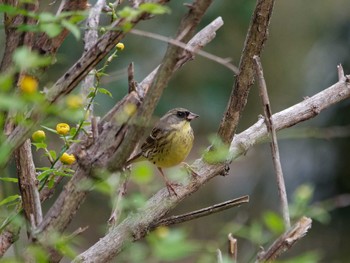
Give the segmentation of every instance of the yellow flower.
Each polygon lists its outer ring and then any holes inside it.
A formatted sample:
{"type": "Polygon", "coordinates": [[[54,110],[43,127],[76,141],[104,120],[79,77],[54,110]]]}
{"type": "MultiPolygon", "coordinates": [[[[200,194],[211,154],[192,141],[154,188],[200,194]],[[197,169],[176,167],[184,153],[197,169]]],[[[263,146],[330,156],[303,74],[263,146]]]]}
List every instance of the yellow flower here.
{"type": "Polygon", "coordinates": [[[42,130],[38,130],[36,131],[32,134],[32,138],[34,142],[42,142],[46,139],[46,135],[44,131],[42,130]]]}
{"type": "Polygon", "coordinates": [[[32,94],[36,92],[38,88],[38,80],[33,77],[29,75],[24,75],[20,78],[19,83],[19,87],[22,92],[26,94],[32,94]]]}
{"type": "Polygon", "coordinates": [[[60,160],[63,164],[70,165],[74,163],[75,163],[76,159],[74,155],[73,154],[69,154],[65,152],[65,154],[64,152],[60,158],[60,160]]]}
{"type": "Polygon", "coordinates": [[[116,44],[116,48],[121,51],[125,48],[124,44],[120,42],[116,44]]]}
{"type": "Polygon", "coordinates": [[[58,123],[56,126],[56,130],[58,134],[62,135],[66,135],[68,134],[70,130],[70,126],[68,124],[64,123],[58,123]]]}
{"type": "Polygon", "coordinates": [[[74,109],[78,109],[82,107],[83,105],[83,98],[81,96],[77,95],[71,95],[69,96],[68,96],[66,100],[66,104],[68,107],[69,108],[74,109]]]}

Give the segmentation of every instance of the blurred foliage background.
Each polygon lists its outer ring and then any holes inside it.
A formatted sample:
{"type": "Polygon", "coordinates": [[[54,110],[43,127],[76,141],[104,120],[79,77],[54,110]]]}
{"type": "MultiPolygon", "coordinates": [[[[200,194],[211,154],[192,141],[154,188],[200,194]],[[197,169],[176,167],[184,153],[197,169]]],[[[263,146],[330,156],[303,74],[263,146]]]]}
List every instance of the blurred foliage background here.
{"type": "MultiPolygon", "coordinates": [[[[261,245],[271,242],[277,236],[279,220],[274,216],[278,210],[279,204],[269,145],[264,143],[251,149],[247,154],[231,164],[230,176],[216,178],[182,203],[173,213],[176,214],[194,210],[246,194],[251,195],[249,204],[167,229],[160,229],[148,237],[147,241],[131,245],[130,251],[121,255],[124,259],[117,262],[147,262],[214,262],[217,247],[226,253],[227,234],[231,232],[238,238],[239,263],[251,261],[261,245]],[[187,257],[177,258],[178,252],[187,257]],[[149,253],[148,247],[154,248],[149,253]]],[[[321,113],[314,119],[281,133],[280,150],[289,199],[297,215],[312,213],[316,218],[308,235],[283,256],[287,259],[298,255],[303,262],[350,262],[350,252],[348,248],[350,229],[349,223],[350,218],[350,174],[348,164],[350,144],[349,101],[345,101],[321,113]]],[[[350,73],[350,23],[349,2],[345,0],[311,1],[276,1],[271,25],[262,58],[263,65],[273,111],[280,111],[328,87],[337,81],[337,64],[342,63],[346,73],[350,73]]],[[[228,69],[198,55],[195,60],[187,64],[176,74],[165,91],[155,113],[159,117],[169,109],[182,106],[202,116],[192,124],[196,135],[195,145],[187,162],[200,157],[201,152],[209,145],[208,137],[216,132],[233,86],[234,76],[228,69]]],[[[132,60],[135,65],[135,79],[140,82],[160,62],[167,44],[156,40],[130,34],[123,41],[125,48],[108,69],[109,76],[103,78],[102,87],[107,89],[113,94],[113,98],[101,95],[95,108],[97,115],[104,115],[127,91],[127,79],[126,68],[132,60]]],[[[216,38],[204,49],[220,57],[231,57],[234,65],[238,65],[242,48],[255,4],[255,0],[219,1],[214,3],[201,23],[201,28],[220,15],[226,24],[218,31],[216,38]]],[[[70,231],[85,225],[91,226],[81,237],[80,247],[86,248],[94,243],[105,233],[111,208],[110,196],[97,191],[93,191],[71,224],[70,231]]],[[[183,1],[170,1],[171,13],[141,23],[137,28],[167,36],[173,36],[181,18],[187,10],[183,1]]],[[[83,43],[70,35],[59,50],[57,63],[44,75],[45,83],[53,82],[67,70],[83,51],[83,43]]],[[[140,204],[164,185],[158,174],[149,173],[151,177],[145,179],[150,186],[146,190],[136,176],[130,180],[125,206],[140,204]]],[[[238,130],[242,131],[257,121],[262,111],[257,89],[253,86],[238,130]]],[[[0,48],[4,49],[4,35],[1,35],[0,48]]],[[[177,174],[177,170],[169,170],[170,174],[177,174]]],[[[38,156],[36,163],[44,161],[38,156]]],[[[50,5],[45,11],[56,8],[50,5]]],[[[49,208],[52,201],[44,205],[49,208]]]]}

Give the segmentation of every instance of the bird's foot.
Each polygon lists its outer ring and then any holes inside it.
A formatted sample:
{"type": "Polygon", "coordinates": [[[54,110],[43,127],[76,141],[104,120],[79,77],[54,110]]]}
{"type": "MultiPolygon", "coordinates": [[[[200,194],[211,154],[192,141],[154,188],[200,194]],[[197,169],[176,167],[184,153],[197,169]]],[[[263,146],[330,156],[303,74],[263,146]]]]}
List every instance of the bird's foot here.
{"type": "Polygon", "coordinates": [[[182,165],[189,174],[191,174],[194,179],[195,179],[200,176],[199,175],[199,174],[196,173],[190,165],[184,162],[182,162],[182,165]]]}
{"type": "Polygon", "coordinates": [[[174,187],[178,187],[183,185],[180,185],[182,184],[171,182],[172,183],[168,182],[167,181],[166,186],[168,190],[169,194],[170,197],[173,193],[177,198],[178,196],[178,195],[175,190],[174,187]]]}

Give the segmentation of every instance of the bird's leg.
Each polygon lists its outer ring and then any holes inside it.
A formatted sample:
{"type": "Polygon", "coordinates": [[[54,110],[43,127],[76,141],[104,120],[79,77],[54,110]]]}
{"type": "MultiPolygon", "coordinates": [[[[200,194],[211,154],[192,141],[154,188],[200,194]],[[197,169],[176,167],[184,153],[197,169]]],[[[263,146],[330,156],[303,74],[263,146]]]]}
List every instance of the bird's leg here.
{"type": "Polygon", "coordinates": [[[193,170],[193,169],[190,165],[185,162],[183,162],[181,163],[184,168],[185,168],[187,172],[191,174],[193,178],[196,178],[200,176],[193,170]]]}
{"type": "Polygon", "coordinates": [[[160,173],[164,180],[170,196],[172,195],[171,192],[173,192],[175,196],[178,196],[176,192],[172,186],[171,182],[167,179],[162,170],[160,167],[157,167],[160,172],[160,173]]]}

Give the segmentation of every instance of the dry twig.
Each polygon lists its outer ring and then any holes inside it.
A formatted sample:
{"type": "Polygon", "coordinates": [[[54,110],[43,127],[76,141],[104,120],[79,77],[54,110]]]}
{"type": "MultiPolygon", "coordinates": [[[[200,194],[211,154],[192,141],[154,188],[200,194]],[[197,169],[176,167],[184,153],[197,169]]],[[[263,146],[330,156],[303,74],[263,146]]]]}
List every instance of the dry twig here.
{"type": "Polygon", "coordinates": [[[284,222],[285,229],[288,229],[290,226],[290,221],[288,205],[287,194],[283,174],[279,151],[276,130],[272,118],[272,112],[269,100],[266,84],[263,73],[263,70],[259,56],[254,56],[255,67],[259,85],[260,95],[262,101],[264,114],[265,118],[265,122],[269,133],[271,137],[271,143],[270,143],[272,155],[273,163],[275,171],[276,179],[280,201],[280,207],[282,215],[284,222]]]}
{"type": "Polygon", "coordinates": [[[232,233],[229,233],[228,236],[228,254],[229,256],[232,260],[232,262],[236,263],[237,261],[238,248],[237,247],[237,239],[232,236],[232,233]]]}
{"type": "Polygon", "coordinates": [[[249,196],[246,195],[238,198],[234,199],[221,203],[208,207],[198,210],[190,212],[185,214],[173,216],[166,218],[160,220],[150,227],[150,229],[152,229],[161,226],[167,226],[181,223],[196,219],[202,217],[223,211],[240,205],[249,202],[249,196]]]}
{"type": "Polygon", "coordinates": [[[284,252],[288,250],[300,239],[306,235],[307,231],[311,228],[312,220],[306,217],[303,217],[295,224],[285,233],[281,236],[269,247],[267,251],[260,251],[257,258],[257,262],[270,262],[276,259],[284,252]]]}

